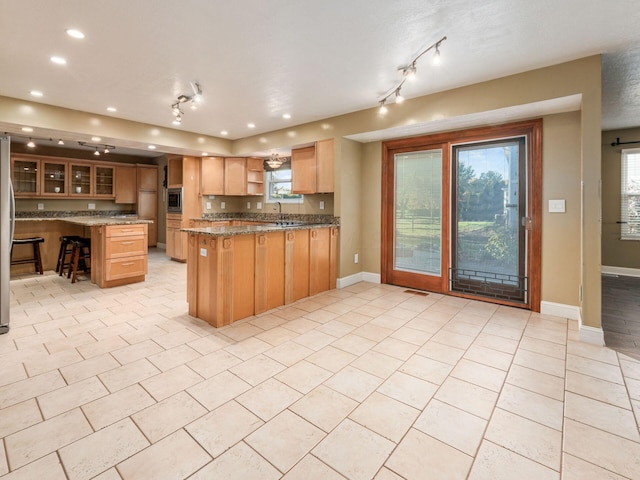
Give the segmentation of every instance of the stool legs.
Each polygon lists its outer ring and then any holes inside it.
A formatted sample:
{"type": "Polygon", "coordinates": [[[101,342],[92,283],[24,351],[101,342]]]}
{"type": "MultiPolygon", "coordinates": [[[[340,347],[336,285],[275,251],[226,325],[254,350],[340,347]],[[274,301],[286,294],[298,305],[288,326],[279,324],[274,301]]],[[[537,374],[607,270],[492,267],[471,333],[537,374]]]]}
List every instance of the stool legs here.
{"type": "Polygon", "coordinates": [[[35,265],[37,272],[41,275],[43,275],[43,271],[42,260],[39,245],[39,243],[33,243],[33,252],[35,261],[35,265]]]}

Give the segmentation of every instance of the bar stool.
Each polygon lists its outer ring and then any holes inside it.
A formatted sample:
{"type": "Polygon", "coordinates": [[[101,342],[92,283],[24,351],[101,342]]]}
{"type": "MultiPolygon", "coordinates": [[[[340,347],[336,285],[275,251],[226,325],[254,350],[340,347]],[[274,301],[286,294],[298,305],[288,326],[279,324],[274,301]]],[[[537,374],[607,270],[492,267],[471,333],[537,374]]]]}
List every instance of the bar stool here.
{"type": "Polygon", "coordinates": [[[71,283],[76,283],[78,268],[82,268],[85,273],[90,273],[91,249],[91,242],[90,238],[81,238],[72,242],[73,247],[70,260],[69,261],[69,270],[66,278],[71,278],[71,283]]]}
{"type": "Polygon", "coordinates": [[[82,237],[75,235],[64,235],[60,237],[60,246],[58,258],[55,270],[61,277],[64,273],[65,268],[69,266],[69,262],[67,260],[67,256],[71,254],[73,247],[72,242],[81,239],[82,237]]]}
{"type": "Polygon", "coordinates": [[[34,238],[13,239],[11,249],[11,260],[10,264],[13,265],[33,263],[36,269],[36,273],[43,274],[42,258],[40,252],[39,244],[44,242],[44,238],[40,237],[32,237],[34,238]],[[24,259],[13,260],[12,256],[13,252],[14,245],[26,245],[31,244],[33,248],[33,257],[24,259]]]}

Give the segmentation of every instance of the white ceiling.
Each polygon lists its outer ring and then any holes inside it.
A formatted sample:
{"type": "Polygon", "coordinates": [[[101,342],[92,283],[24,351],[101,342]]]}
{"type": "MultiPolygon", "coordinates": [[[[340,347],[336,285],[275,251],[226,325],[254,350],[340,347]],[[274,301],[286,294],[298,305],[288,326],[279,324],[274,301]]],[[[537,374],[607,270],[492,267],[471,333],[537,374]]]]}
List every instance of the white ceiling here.
{"type": "Polygon", "coordinates": [[[377,100],[400,80],[397,68],[407,63],[422,49],[446,35],[447,39],[441,46],[443,65],[434,68],[426,55],[418,61],[418,80],[403,87],[403,96],[410,98],[601,53],[603,57],[603,129],[640,126],[640,13],[637,0],[491,0],[483,2],[468,0],[211,0],[1,0],[0,13],[0,95],[42,102],[47,104],[215,136],[225,129],[231,140],[376,106],[377,100]],[[201,83],[205,99],[197,111],[186,108],[183,125],[173,127],[170,106],[180,94],[191,94],[192,81],[201,83]],[[66,28],[79,28],[87,37],[78,41],[64,34],[66,28]],[[65,56],[69,63],[59,67],[48,60],[51,55],[65,56]],[[45,92],[40,100],[29,96],[30,89],[45,92]],[[117,106],[117,113],[106,112],[106,106],[117,106]],[[282,118],[284,112],[293,115],[289,121],[282,118]],[[257,124],[254,130],[247,128],[248,121],[257,124]]]}

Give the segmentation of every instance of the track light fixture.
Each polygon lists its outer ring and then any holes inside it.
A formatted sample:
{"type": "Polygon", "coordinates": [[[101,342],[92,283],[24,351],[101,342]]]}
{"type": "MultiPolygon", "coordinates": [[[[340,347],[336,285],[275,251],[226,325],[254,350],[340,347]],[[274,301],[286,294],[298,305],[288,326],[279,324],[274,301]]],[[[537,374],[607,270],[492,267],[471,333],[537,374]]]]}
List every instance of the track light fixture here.
{"type": "Polygon", "coordinates": [[[192,95],[181,95],[177,97],[176,101],[171,105],[172,113],[174,117],[173,124],[176,125],[180,125],[182,122],[182,118],[184,113],[180,108],[182,104],[192,103],[191,108],[195,109],[197,103],[200,103],[202,100],[202,88],[198,82],[193,82],[191,85],[194,92],[192,95]]]}
{"type": "Polygon", "coordinates": [[[31,137],[29,137],[29,142],[25,145],[30,148],[35,148],[36,146],[31,137]]]}
{"type": "Polygon", "coordinates": [[[103,153],[106,154],[111,153],[109,152],[113,150],[117,147],[111,145],[103,144],[94,144],[81,141],[77,142],[80,146],[90,148],[95,150],[93,154],[96,156],[100,156],[100,150],[103,150],[103,153]]]}
{"type": "Polygon", "coordinates": [[[401,103],[404,101],[404,97],[400,93],[400,91],[407,79],[413,80],[416,76],[417,70],[416,63],[423,55],[432,50],[435,50],[434,60],[433,61],[434,65],[438,65],[440,62],[440,45],[447,39],[446,35],[439,40],[421,51],[418,55],[405,65],[399,68],[398,71],[402,76],[402,78],[395,87],[390,90],[382,97],[378,101],[380,105],[379,113],[383,114],[387,112],[386,102],[391,96],[395,94],[395,99],[396,103],[401,103]]]}

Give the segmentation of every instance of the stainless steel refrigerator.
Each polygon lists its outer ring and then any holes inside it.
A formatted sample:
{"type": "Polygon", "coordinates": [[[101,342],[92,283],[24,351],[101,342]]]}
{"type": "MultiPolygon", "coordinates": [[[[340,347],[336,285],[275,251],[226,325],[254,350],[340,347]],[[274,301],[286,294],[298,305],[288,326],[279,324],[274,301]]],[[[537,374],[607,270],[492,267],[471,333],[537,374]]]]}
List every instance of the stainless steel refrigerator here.
{"type": "Polygon", "coordinates": [[[0,219],[1,223],[0,234],[0,334],[9,332],[10,312],[10,265],[11,247],[14,229],[15,202],[11,180],[10,157],[10,137],[6,136],[0,136],[0,219]]]}

